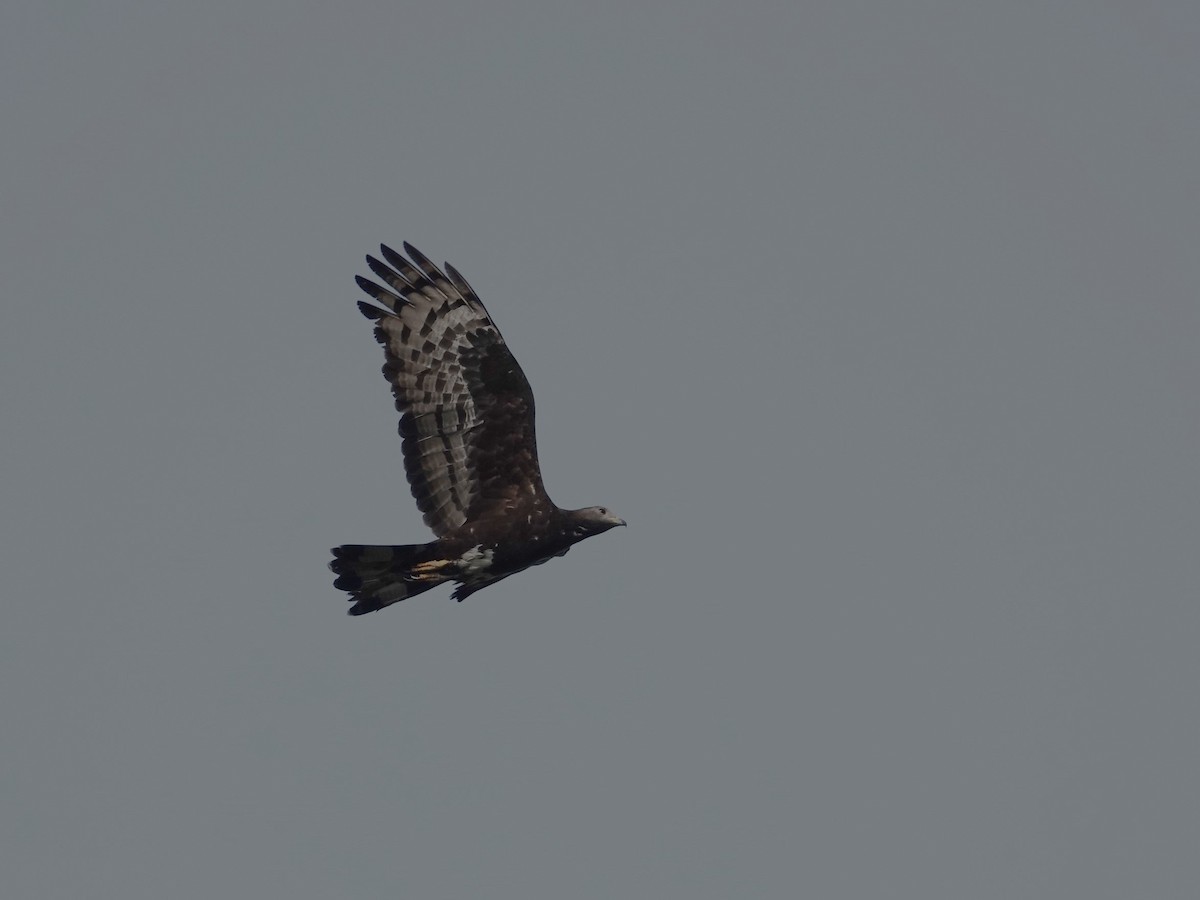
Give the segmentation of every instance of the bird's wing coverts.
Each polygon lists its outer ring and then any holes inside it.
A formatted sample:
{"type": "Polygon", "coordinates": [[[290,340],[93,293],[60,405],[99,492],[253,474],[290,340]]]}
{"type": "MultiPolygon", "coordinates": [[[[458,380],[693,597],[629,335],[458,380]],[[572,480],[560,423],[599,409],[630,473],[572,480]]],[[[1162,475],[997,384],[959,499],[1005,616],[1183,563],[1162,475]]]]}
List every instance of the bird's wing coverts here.
{"type": "Polygon", "coordinates": [[[414,497],[427,525],[440,537],[450,533],[469,520],[485,518],[524,503],[547,503],[537,459],[534,400],[528,381],[475,292],[456,270],[446,265],[450,277],[409,244],[403,244],[409,259],[386,246],[380,247],[385,262],[368,255],[368,265],[387,287],[358,276],[357,284],[384,308],[360,301],[359,310],[376,322],[375,335],[387,352],[383,373],[391,384],[400,420],[405,471],[414,497]]]}

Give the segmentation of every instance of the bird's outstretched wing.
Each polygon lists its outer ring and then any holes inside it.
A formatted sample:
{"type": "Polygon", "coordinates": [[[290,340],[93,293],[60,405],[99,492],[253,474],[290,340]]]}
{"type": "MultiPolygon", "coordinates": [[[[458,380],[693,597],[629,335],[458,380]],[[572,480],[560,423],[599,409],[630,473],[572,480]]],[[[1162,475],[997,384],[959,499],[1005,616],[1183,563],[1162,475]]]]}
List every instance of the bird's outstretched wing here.
{"type": "Polygon", "coordinates": [[[492,518],[523,502],[550,503],[543,488],[536,447],[534,398],[527,380],[485,308],[466,280],[448,263],[444,272],[408,243],[403,245],[409,259],[386,246],[381,247],[384,262],[368,255],[368,266],[388,287],[357,276],[357,284],[384,308],[360,301],[361,313],[376,322],[375,335],[387,352],[383,373],[391,384],[400,421],[405,471],[414,497],[427,525],[440,537],[453,532],[469,520],[492,518]]]}

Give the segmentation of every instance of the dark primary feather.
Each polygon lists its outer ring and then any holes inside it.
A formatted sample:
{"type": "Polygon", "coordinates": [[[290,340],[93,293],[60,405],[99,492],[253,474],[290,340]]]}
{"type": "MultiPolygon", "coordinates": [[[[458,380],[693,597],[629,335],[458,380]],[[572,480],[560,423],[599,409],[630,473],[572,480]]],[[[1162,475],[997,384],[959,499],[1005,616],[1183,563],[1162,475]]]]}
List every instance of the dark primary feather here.
{"type": "Polygon", "coordinates": [[[385,347],[386,361],[382,371],[391,384],[400,420],[405,470],[414,497],[427,525],[440,537],[450,533],[467,521],[504,508],[521,497],[549,503],[543,487],[536,449],[534,396],[522,371],[477,295],[454,269],[450,278],[408,243],[403,244],[413,263],[387,246],[380,247],[386,263],[368,255],[370,269],[387,284],[386,288],[359,276],[358,285],[385,308],[359,303],[364,315],[376,321],[376,339],[385,347]]]}

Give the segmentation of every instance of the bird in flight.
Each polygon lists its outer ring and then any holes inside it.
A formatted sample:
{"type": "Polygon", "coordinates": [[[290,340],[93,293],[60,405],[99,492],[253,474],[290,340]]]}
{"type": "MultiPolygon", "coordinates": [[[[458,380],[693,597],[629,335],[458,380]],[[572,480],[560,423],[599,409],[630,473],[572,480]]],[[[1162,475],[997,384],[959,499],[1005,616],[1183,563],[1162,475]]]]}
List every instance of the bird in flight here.
{"type": "Polygon", "coordinates": [[[359,276],[356,284],[379,305],[358,301],[360,312],[375,323],[375,338],[385,349],[384,375],[390,383],[398,412],[405,472],[414,500],[437,539],[420,545],[343,545],[333,549],[334,587],[349,593],[351,616],[375,611],[450,581],[458,584],[452,595],[458,601],[506,577],[565,553],[577,542],[626,523],[603,506],[566,510],[554,505],[543,486],[536,448],[534,397],[528,381],[480,299],[460,273],[447,263],[442,270],[407,242],[404,255],[382,245],[383,261],[368,255],[365,261],[386,287],[359,276]]]}

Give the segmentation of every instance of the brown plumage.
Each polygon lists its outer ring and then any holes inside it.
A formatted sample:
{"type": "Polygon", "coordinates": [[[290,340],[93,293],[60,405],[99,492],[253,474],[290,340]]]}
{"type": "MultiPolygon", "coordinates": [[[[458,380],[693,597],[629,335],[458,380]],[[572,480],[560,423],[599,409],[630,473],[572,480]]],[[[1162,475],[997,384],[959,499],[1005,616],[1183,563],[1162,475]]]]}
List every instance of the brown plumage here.
{"type": "Polygon", "coordinates": [[[374,335],[385,351],[384,375],[391,384],[400,423],[405,472],[416,504],[438,539],[428,544],[391,546],[345,545],[334,549],[331,569],[339,575],[333,585],[350,593],[352,616],[376,610],[451,580],[460,583],[453,595],[458,600],[511,574],[565,553],[573,543],[625,523],[602,507],[563,511],[554,505],[544,489],[537,457],[534,398],[528,381],[476,293],[450,264],[443,271],[408,243],[403,244],[408,258],[383,245],[384,262],[368,255],[368,265],[387,287],[357,276],[357,284],[381,306],[359,301],[361,313],[376,323],[374,335]]]}

